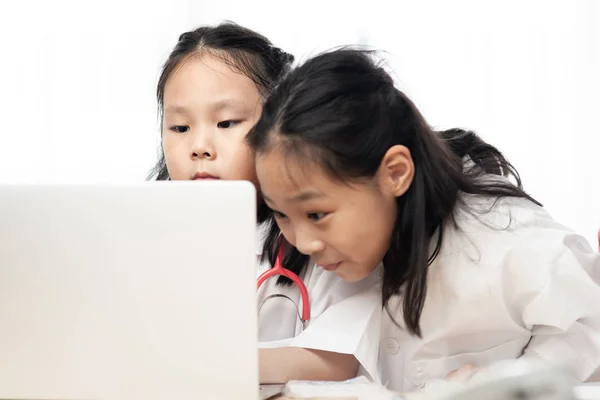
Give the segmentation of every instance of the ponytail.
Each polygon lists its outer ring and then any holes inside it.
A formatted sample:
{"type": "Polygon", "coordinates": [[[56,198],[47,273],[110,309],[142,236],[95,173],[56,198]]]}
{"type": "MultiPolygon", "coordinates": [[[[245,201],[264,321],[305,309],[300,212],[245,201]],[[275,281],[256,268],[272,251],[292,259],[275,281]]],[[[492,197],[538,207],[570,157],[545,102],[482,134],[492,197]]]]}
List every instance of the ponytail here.
{"type": "Polygon", "coordinates": [[[461,159],[468,157],[480,168],[488,174],[506,176],[513,175],[517,182],[518,187],[522,184],[517,172],[500,151],[493,146],[485,142],[475,133],[457,128],[447,130],[439,132],[440,136],[444,139],[452,151],[461,159]]]}

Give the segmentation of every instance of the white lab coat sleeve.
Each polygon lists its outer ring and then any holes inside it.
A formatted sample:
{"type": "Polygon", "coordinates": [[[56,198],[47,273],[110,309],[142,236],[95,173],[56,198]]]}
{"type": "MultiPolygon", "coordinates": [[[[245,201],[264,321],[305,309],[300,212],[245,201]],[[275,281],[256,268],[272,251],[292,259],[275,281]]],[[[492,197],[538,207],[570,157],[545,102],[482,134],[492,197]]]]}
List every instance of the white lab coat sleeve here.
{"type": "Polygon", "coordinates": [[[334,275],[319,268],[315,271],[308,286],[311,297],[311,321],[307,328],[297,336],[290,341],[289,346],[347,354],[353,354],[361,365],[359,374],[364,375],[374,381],[378,381],[378,357],[381,323],[382,304],[381,299],[381,265],[371,276],[360,282],[352,283],[345,282],[334,275]]]}
{"type": "Polygon", "coordinates": [[[422,392],[428,395],[439,393],[447,395],[467,386],[479,384],[525,371],[553,367],[563,368],[574,380],[574,385],[583,382],[600,368],[600,255],[592,250],[586,240],[578,235],[560,229],[539,231],[535,240],[524,240],[522,244],[509,250],[504,256],[502,282],[505,301],[516,322],[532,332],[532,336],[521,357],[516,360],[504,360],[485,366],[475,366],[480,368],[467,382],[459,383],[437,378],[428,382],[422,392]]]}
{"type": "MultiPolygon", "coordinates": [[[[573,233],[557,230],[540,231],[535,241],[524,241],[522,245],[512,249],[507,253],[504,262],[503,288],[508,307],[519,324],[532,331],[532,337],[518,362],[529,364],[533,367],[540,364],[564,368],[576,381],[585,382],[600,366],[600,288],[599,283],[600,255],[593,251],[585,239],[573,233]]],[[[505,361],[484,368],[471,379],[475,381],[485,380],[500,376],[508,372],[513,363],[505,361]]]]}

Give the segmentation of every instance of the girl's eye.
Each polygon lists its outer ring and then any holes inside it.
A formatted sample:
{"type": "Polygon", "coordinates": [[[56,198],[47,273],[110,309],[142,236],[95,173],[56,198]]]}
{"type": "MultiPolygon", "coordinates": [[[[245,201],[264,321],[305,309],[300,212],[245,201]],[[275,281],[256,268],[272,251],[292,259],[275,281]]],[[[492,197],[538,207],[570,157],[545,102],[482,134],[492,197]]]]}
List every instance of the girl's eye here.
{"type": "Polygon", "coordinates": [[[318,213],[308,213],[307,216],[310,220],[317,222],[322,219],[328,215],[329,214],[324,212],[320,212],[318,213]]]}
{"type": "Polygon", "coordinates": [[[189,131],[189,126],[184,126],[176,125],[171,127],[170,126],[170,130],[175,132],[178,133],[185,133],[189,131]]]}
{"type": "Polygon", "coordinates": [[[218,122],[217,127],[222,129],[226,129],[231,128],[235,126],[241,122],[239,121],[230,120],[226,120],[224,121],[218,122]]]}

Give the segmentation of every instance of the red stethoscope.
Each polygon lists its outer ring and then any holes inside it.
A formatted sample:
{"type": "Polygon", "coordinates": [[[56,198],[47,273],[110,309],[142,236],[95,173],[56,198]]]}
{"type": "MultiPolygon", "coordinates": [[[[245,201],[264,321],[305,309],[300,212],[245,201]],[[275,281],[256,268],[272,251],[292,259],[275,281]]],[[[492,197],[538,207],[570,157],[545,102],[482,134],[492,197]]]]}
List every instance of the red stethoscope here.
{"type": "MultiPolygon", "coordinates": [[[[305,329],[310,319],[310,303],[307,289],[301,278],[297,274],[283,267],[284,249],[284,243],[281,235],[278,240],[279,248],[274,267],[271,268],[260,275],[257,282],[257,289],[268,279],[275,276],[284,276],[290,279],[298,288],[301,294],[302,310],[301,314],[298,310],[298,315],[302,323],[303,328],[305,329]]],[[[273,294],[266,297],[262,304],[259,307],[258,313],[265,303],[269,298],[282,297],[292,301],[299,311],[298,306],[294,301],[284,294],[273,294]]]]}

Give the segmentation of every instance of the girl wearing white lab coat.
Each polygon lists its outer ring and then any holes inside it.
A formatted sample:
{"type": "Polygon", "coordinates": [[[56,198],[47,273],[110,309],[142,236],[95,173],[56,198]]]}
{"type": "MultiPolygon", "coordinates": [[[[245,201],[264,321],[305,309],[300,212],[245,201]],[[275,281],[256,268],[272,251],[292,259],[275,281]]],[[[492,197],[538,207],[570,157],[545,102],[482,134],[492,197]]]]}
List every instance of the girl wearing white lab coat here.
{"type": "MultiPolygon", "coordinates": [[[[576,380],[585,381],[600,365],[600,258],[583,238],[552,220],[539,203],[523,190],[517,172],[496,148],[482,141],[475,133],[456,129],[438,132],[429,127],[412,102],[395,87],[389,75],[376,65],[368,53],[345,49],[316,56],[290,73],[266,100],[260,120],[246,138],[256,153],[257,175],[266,204],[273,210],[278,225],[287,241],[297,249],[289,258],[308,255],[327,270],[352,283],[375,273],[383,261],[382,301],[385,311],[372,319],[380,328],[380,379],[393,390],[412,391],[444,380],[449,374],[468,364],[480,369],[472,379],[486,379],[501,373],[516,362],[528,365],[540,364],[564,367],[576,380]]],[[[290,270],[303,263],[289,263],[290,270]]]]}
{"type": "MultiPolygon", "coordinates": [[[[161,117],[161,131],[162,143],[159,160],[151,175],[158,180],[198,180],[211,179],[248,180],[258,187],[252,154],[244,140],[247,133],[258,119],[264,98],[293,61],[292,56],[275,47],[264,36],[233,23],[225,23],[214,27],[206,26],[182,34],[162,69],[157,90],[157,96],[161,117]]],[[[368,320],[378,307],[380,300],[379,282],[376,276],[357,283],[346,283],[333,274],[319,270],[311,263],[300,272],[309,291],[312,316],[305,330],[299,329],[297,311],[279,298],[266,302],[259,315],[260,383],[278,383],[293,379],[319,379],[326,380],[345,379],[355,376],[360,364],[367,374],[375,375],[378,361],[372,354],[369,337],[378,337],[378,331],[368,324],[368,320]],[[348,311],[349,307],[355,308],[357,303],[362,307],[362,321],[350,326],[338,323],[348,311]],[[344,339],[331,341],[331,333],[341,329],[344,339]]],[[[276,279],[264,283],[258,294],[259,303],[272,294],[285,293],[297,303],[298,289],[284,284],[276,285],[276,279]]],[[[260,224],[268,223],[270,212],[260,197],[257,218],[260,224]]],[[[269,241],[263,244],[261,232],[257,255],[272,249],[269,241]]],[[[258,274],[272,265],[266,257],[257,267],[258,274]]]]}

